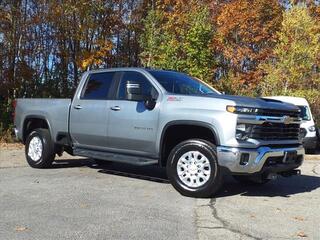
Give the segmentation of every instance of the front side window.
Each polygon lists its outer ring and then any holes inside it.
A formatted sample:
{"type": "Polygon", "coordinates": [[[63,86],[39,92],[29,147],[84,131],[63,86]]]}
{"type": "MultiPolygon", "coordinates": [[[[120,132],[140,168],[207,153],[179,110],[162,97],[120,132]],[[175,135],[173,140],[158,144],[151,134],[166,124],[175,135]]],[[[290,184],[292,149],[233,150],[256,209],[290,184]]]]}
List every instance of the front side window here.
{"type": "Polygon", "coordinates": [[[127,98],[126,89],[126,85],[128,81],[138,83],[140,84],[141,92],[142,96],[152,96],[155,100],[157,97],[157,93],[155,89],[146,77],[142,74],[138,72],[132,71],[127,71],[129,72],[124,72],[123,76],[120,81],[118,92],[118,99],[126,100],[127,98]]]}
{"type": "Polygon", "coordinates": [[[81,97],[81,99],[87,99],[104,100],[108,98],[108,94],[112,83],[113,77],[115,73],[113,72],[103,72],[101,73],[94,73],[90,75],[87,81],[85,88],[81,97]]]}
{"type": "Polygon", "coordinates": [[[194,78],[182,73],[167,71],[149,71],[152,76],[158,81],[167,92],[176,94],[191,95],[205,95],[218,94],[217,92],[208,86],[204,84],[200,81],[194,78]]]}

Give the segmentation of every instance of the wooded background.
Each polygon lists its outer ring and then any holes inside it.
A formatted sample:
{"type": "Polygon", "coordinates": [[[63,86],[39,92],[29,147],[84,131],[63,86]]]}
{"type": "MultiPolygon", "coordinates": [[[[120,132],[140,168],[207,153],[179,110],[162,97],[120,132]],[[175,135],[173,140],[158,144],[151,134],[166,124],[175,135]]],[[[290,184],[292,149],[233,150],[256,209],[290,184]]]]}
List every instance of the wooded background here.
{"type": "Polygon", "coordinates": [[[217,88],[230,94],[237,94],[253,96],[286,95],[306,97],[311,104],[315,117],[320,121],[320,68],[320,10],[319,1],[239,0],[92,0],[0,0],[0,140],[9,141],[12,124],[12,100],[18,97],[71,97],[83,72],[89,69],[130,66],[152,67],[182,71],[204,80],[217,88]]]}

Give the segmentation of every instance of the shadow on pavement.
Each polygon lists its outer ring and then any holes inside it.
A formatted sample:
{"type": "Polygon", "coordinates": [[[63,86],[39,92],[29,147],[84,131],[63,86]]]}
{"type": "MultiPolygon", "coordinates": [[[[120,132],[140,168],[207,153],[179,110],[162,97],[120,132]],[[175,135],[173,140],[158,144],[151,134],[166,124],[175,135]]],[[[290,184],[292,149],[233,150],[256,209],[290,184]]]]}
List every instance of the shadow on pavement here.
{"type": "Polygon", "coordinates": [[[128,164],[120,163],[115,163],[106,161],[105,163],[101,164],[97,164],[94,160],[90,159],[68,159],[64,160],[57,160],[53,162],[52,168],[68,168],[85,167],[89,167],[95,169],[97,169],[99,173],[116,175],[121,176],[139,179],[151,181],[156,182],[169,183],[166,173],[165,168],[161,168],[157,166],[136,166],[128,164]]]}
{"type": "Polygon", "coordinates": [[[270,182],[264,185],[259,186],[249,185],[244,185],[237,182],[230,177],[227,178],[221,190],[217,195],[216,198],[237,195],[247,196],[278,197],[290,197],[290,195],[309,192],[315,190],[320,187],[320,177],[307,175],[303,175],[299,176],[295,176],[286,178],[280,177],[276,180],[270,182]]]}
{"type": "MultiPolygon", "coordinates": [[[[277,197],[277,196],[284,197],[289,197],[291,195],[313,191],[320,187],[320,176],[300,175],[302,176],[295,176],[287,178],[281,177],[264,185],[259,186],[245,185],[236,182],[231,176],[226,178],[225,183],[215,197],[218,198],[236,195],[248,196],[277,197]]],[[[52,168],[64,168],[87,167],[98,170],[99,173],[108,174],[144,180],[163,183],[169,183],[166,173],[165,168],[161,168],[157,166],[136,166],[128,164],[107,162],[103,164],[96,164],[94,160],[90,159],[68,159],[66,160],[59,160],[55,161],[52,168]]]]}
{"type": "Polygon", "coordinates": [[[110,163],[110,164],[104,166],[98,165],[97,168],[103,168],[98,171],[100,173],[109,174],[127,177],[145,180],[156,182],[165,183],[169,183],[169,181],[166,174],[165,168],[161,168],[157,166],[135,166],[127,164],[110,163]]]}

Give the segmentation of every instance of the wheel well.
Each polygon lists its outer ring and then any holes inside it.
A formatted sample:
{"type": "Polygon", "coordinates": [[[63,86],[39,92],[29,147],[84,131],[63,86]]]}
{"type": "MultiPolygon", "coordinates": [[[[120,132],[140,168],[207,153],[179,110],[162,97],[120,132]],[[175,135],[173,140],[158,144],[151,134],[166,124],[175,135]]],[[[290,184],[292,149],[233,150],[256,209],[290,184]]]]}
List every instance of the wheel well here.
{"type": "Polygon", "coordinates": [[[39,118],[29,118],[24,121],[23,130],[23,142],[25,142],[29,134],[35,129],[40,128],[49,129],[49,127],[47,121],[43,119],[39,118]]]}
{"type": "Polygon", "coordinates": [[[207,140],[216,145],[217,141],[216,136],[212,129],[209,128],[209,127],[193,125],[184,124],[182,125],[173,125],[166,128],[161,142],[161,166],[166,166],[166,162],[169,155],[171,151],[175,146],[181,142],[186,140],[195,138],[207,140]]]}

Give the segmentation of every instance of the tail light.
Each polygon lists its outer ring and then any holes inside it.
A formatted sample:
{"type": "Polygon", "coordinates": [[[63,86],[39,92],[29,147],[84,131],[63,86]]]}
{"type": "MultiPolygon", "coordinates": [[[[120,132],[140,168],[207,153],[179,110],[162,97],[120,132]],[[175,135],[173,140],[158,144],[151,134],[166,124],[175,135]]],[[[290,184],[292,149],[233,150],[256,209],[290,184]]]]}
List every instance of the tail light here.
{"type": "Polygon", "coordinates": [[[13,112],[12,113],[13,121],[15,121],[15,111],[17,104],[17,100],[14,100],[12,103],[13,112]]]}

